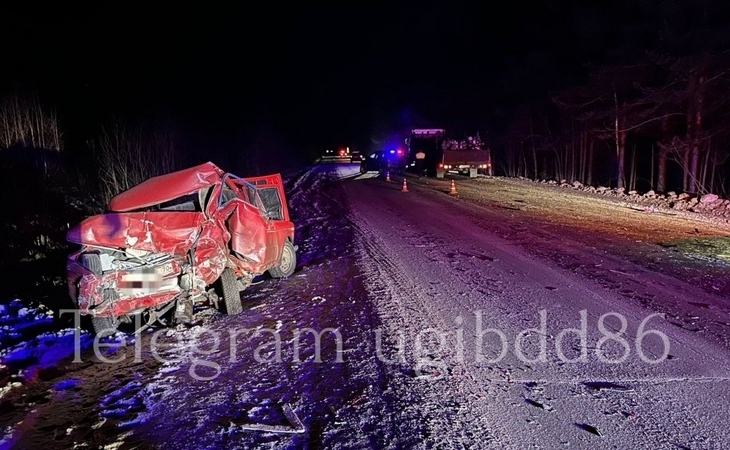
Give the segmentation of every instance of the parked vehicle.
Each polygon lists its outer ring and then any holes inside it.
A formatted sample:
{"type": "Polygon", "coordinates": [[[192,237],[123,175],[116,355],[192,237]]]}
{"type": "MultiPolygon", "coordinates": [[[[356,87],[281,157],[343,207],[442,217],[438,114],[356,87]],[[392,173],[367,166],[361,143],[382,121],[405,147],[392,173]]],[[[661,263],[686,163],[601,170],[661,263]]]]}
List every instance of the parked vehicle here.
{"type": "Polygon", "coordinates": [[[351,157],[351,162],[354,163],[358,163],[363,161],[363,157],[360,151],[352,151],[350,155],[351,157]]]}
{"type": "Polygon", "coordinates": [[[274,278],[283,278],[292,275],[296,267],[295,226],[290,220],[281,174],[275,174],[244,179],[222,170],[210,162],[186,169],[152,178],[114,197],[109,203],[106,213],[87,218],[67,232],[67,240],[81,246],[67,258],[67,276],[69,293],[82,315],[90,316],[95,334],[106,336],[115,333],[121,324],[143,316],[145,328],[159,320],[169,325],[168,311],[176,324],[191,321],[194,304],[207,303],[229,314],[242,313],[241,292],[249,286],[254,278],[267,272],[274,278]]]}
{"type": "Polygon", "coordinates": [[[491,175],[491,156],[489,150],[477,134],[476,136],[470,136],[463,140],[446,139],[442,144],[442,160],[437,169],[437,177],[442,177],[449,172],[454,172],[471,177],[475,177],[479,174],[491,175]]]}
{"type": "Polygon", "coordinates": [[[325,150],[325,151],[318,160],[317,162],[325,164],[336,163],[340,164],[345,163],[352,163],[352,155],[349,147],[345,147],[337,150],[329,149],[325,150]]]}
{"type": "Polygon", "coordinates": [[[408,148],[408,158],[409,162],[408,166],[410,171],[417,171],[419,176],[425,175],[431,177],[437,176],[437,169],[442,162],[443,153],[442,144],[445,139],[445,130],[441,129],[413,129],[406,141],[408,148]],[[418,164],[416,157],[418,153],[423,153],[422,161],[418,164]]]}
{"type": "MultiPolygon", "coordinates": [[[[409,151],[409,168],[417,168],[417,155],[421,152],[425,156],[421,165],[427,176],[440,178],[449,172],[454,172],[471,177],[475,177],[479,174],[491,174],[491,158],[490,151],[480,138],[478,134],[462,140],[448,139],[444,129],[413,129],[407,140],[409,151]]],[[[421,169],[413,169],[419,172],[421,169]]]]}
{"type": "Polygon", "coordinates": [[[384,176],[388,171],[392,174],[402,174],[405,170],[407,166],[407,159],[403,149],[391,149],[393,150],[374,152],[372,153],[362,160],[360,164],[360,172],[364,174],[368,172],[377,172],[384,176]]]}
{"type": "Polygon", "coordinates": [[[447,172],[455,172],[459,174],[471,177],[475,177],[479,174],[490,174],[491,163],[488,151],[484,150],[455,150],[445,149],[443,153],[443,160],[437,169],[437,177],[442,178],[447,172]]]}

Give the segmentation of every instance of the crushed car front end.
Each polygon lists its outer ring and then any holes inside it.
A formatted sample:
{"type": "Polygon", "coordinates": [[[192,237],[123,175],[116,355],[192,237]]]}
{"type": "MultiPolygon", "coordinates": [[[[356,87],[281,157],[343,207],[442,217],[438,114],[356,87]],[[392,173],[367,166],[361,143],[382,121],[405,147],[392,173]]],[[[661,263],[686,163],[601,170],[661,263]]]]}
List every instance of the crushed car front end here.
{"type": "Polygon", "coordinates": [[[160,306],[170,302],[182,292],[181,279],[186,270],[184,261],[169,254],[161,253],[140,252],[133,249],[120,249],[98,248],[86,246],[68,257],[67,267],[69,294],[76,303],[81,314],[102,317],[110,316],[119,317],[135,314],[148,308],[160,306]]]}
{"type": "Polygon", "coordinates": [[[217,278],[225,266],[225,240],[221,238],[222,232],[201,212],[178,212],[172,214],[156,212],[108,213],[87,218],[67,233],[67,241],[80,244],[80,249],[68,256],[67,267],[69,294],[76,303],[81,313],[99,317],[110,316],[118,317],[133,314],[141,310],[166,304],[184,292],[193,296],[204,293],[206,285],[217,278]],[[209,261],[205,264],[195,264],[201,261],[209,261]]]}

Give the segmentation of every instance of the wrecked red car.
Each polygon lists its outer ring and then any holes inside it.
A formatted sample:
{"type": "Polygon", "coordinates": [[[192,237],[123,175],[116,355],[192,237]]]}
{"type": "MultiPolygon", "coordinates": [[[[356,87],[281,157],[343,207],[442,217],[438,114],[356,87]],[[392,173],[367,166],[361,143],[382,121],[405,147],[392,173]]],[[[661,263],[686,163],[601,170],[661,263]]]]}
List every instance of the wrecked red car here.
{"type": "Polygon", "coordinates": [[[67,258],[68,292],[82,315],[89,315],[95,334],[104,336],[113,335],[121,324],[143,319],[143,329],[158,321],[164,324],[190,322],[195,304],[208,303],[229,314],[239,314],[243,309],[240,292],[248,287],[254,278],[267,272],[274,278],[283,278],[292,275],[296,267],[295,226],[290,220],[281,174],[275,174],[252,178],[242,178],[225,172],[210,162],[186,169],[152,178],[114,197],[109,203],[105,214],[89,217],[68,231],[67,240],[82,247],[67,258]]]}

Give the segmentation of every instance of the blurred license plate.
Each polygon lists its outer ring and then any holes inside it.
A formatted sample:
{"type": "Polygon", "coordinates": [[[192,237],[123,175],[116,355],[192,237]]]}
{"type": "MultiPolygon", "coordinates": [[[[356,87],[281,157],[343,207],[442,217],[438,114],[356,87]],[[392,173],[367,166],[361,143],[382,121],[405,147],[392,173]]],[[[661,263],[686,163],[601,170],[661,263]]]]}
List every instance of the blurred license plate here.
{"type": "MultiPolygon", "coordinates": [[[[128,295],[135,295],[156,292],[162,285],[162,281],[163,273],[153,268],[147,268],[128,273],[122,276],[118,286],[121,291],[128,295]]],[[[171,273],[172,269],[171,264],[169,264],[170,268],[168,269],[171,273]]]]}
{"type": "Polygon", "coordinates": [[[173,273],[174,269],[172,262],[169,262],[161,266],[160,272],[162,277],[173,273]]]}

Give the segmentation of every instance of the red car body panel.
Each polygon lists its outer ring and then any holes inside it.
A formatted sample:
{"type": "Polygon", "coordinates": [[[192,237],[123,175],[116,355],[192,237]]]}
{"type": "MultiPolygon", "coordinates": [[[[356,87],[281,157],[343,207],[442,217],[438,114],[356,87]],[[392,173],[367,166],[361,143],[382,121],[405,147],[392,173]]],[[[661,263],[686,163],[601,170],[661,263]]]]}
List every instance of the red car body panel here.
{"type": "Polygon", "coordinates": [[[226,267],[231,267],[238,277],[253,277],[264,273],[279,262],[286,239],[294,243],[294,225],[290,221],[281,176],[277,174],[245,179],[226,173],[209,162],[192,168],[152,178],[114,197],[109,204],[108,213],[89,217],[67,232],[67,241],[81,245],[81,249],[69,256],[67,266],[69,294],[76,302],[81,313],[99,316],[122,316],[144,309],[166,304],[184,292],[197,297],[214,284],[226,267]],[[191,195],[206,204],[195,206],[199,211],[159,210],[160,205],[191,195]],[[83,265],[81,256],[91,252],[103,255],[98,259],[103,266],[103,273],[95,273],[83,265]],[[110,290],[117,292],[113,301],[104,301],[104,292],[110,290]],[[260,197],[265,194],[272,212],[260,197]]]}
{"type": "Polygon", "coordinates": [[[112,198],[108,206],[109,211],[122,212],[142,208],[165,202],[181,196],[193,193],[203,188],[219,183],[224,175],[223,171],[212,163],[208,162],[203,164],[179,171],[151,178],[123,192],[112,198]]]}
{"type": "Polygon", "coordinates": [[[67,240],[71,243],[122,248],[131,247],[152,252],[162,252],[183,255],[194,243],[200,232],[200,226],[206,219],[202,213],[190,212],[178,212],[174,214],[162,212],[140,212],[138,213],[126,213],[106,214],[89,217],[67,232],[67,240]]]}
{"type": "Polygon", "coordinates": [[[99,294],[110,285],[115,285],[121,282],[122,273],[116,272],[100,277],[78,266],[70,265],[68,269],[73,274],[82,277],[78,288],[70,289],[69,293],[77,300],[77,305],[82,314],[92,314],[100,316],[123,316],[135,311],[167,303],[175,298],[181,293],[180,289],[161,292],[139,297],[129,297],[125,300],[112,303],[104,303],[99,294]]]}

